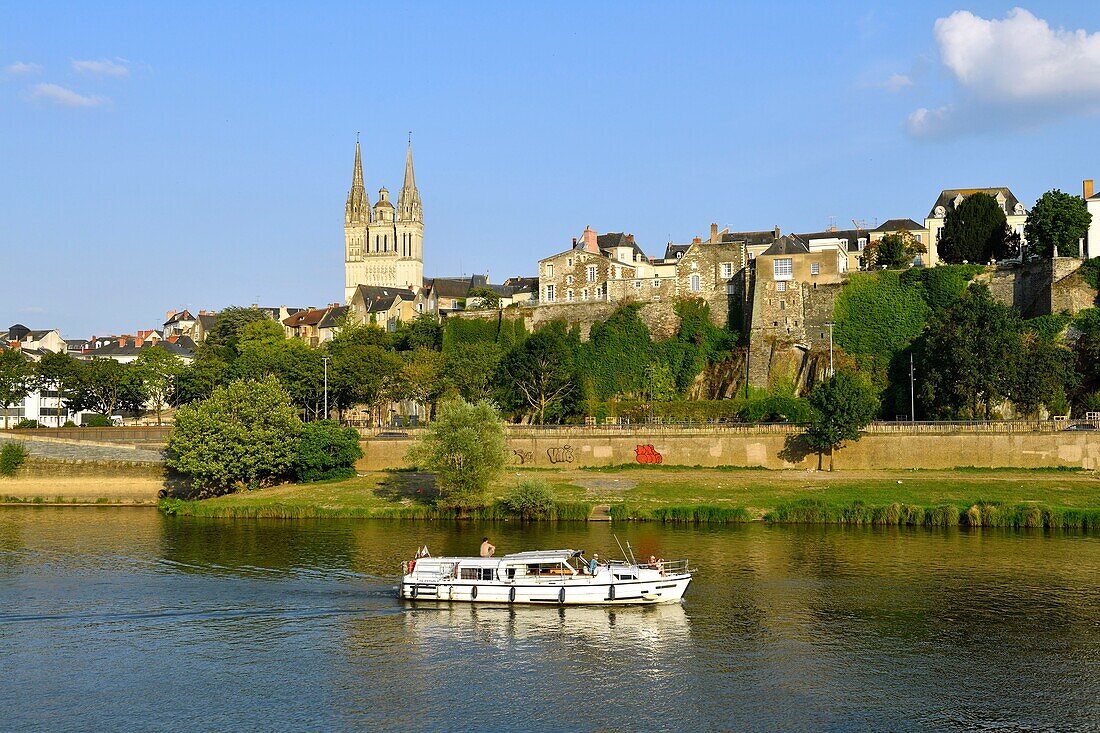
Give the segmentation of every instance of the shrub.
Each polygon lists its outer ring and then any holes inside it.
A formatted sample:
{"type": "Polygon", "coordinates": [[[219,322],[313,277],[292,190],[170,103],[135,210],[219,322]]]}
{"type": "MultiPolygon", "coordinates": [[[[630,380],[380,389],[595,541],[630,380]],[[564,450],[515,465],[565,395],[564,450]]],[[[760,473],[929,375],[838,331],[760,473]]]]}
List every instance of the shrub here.
{"type": "Polygon", "coordinates": [[[30,419],[23,419],[14,425],[15,429],[33,429],[41,427],[37,421],[30,419]]]}
{"type": "Polygon", "coordinates": [[[74,421],[70,420],[66,420],[63,426],[63,427],[68,428],[73,428],[78,427],[76,423],[74,421]]]}
{"type": "Polygon", "coordinates": [[[81,423],[86,427],[91,427],[95,428],[108,427],[112,426],[110,419],[104,415],[96,414],[86,417],[81,423]]]}
{"type": "Polygon", "coordinates": [[[294,467],[301,423],[288,395],[273,375],[261,381],[237,380],[216,388],[208,399],[182,406],[176,414],[175,425],[167,445],[169,467],[191,477],[197,487],[207,492],[223,493],[239,486],[251,489],[274,484],[289,474],[294,467]]]}
{"type": "Polygon", "coordinates": [[[501,501],[507,512],[524,520],[543,519],[549,518],[555,507],[551,488],[545,480],[538,478],[530,478],[522,481],[507,492],[501,501]]]}
{"type": "Polygon", "coordinates": [[[304,424],[298,445],[298,453],[295,465],[295,472],[298,480],[304,482],[353,477],[355,473],[354,463],[363,455],[360,445],[358,432],[353,428],[342,428],[334,421],[325,420],[304,424]]]}
{"type": "Polygon", "coordinates": [[[26,448],[20,443],[9,442],[4,444],[0,452],[0,475],[7,476],[13,476],[21,465],[25,462],[27,455],[26,448]]]}

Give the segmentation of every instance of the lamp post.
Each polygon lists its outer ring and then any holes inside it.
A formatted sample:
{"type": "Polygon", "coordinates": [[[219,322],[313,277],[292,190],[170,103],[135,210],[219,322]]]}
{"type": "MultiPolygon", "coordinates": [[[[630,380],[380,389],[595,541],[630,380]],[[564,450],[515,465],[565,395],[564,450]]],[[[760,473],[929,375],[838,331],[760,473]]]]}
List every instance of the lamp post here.
{"type": "Polygon", "coordinates": [[[833,336],[833,329],[836,323],[830,320],[825,324],[829,329],[829,355],[830,359],[829,364],[829,375],[831,378],[834,374],[833,336]]]}
{"type": "Polygon", "coordinates": [[[322,356],[322,359],[324,367],[324,419],[329,420],[328,397],[328,365],[330,357],[328,354],[322,356]]]}

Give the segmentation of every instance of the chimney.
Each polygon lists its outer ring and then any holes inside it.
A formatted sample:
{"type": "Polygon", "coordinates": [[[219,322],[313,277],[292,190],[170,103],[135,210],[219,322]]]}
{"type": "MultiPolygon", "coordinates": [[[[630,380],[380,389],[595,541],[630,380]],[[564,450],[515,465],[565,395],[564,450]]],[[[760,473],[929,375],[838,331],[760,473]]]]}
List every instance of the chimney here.
{"type": "Polygon", "coordinates": [[[718,242],[718,223],[711,223],[710,228],[710,242],[714,243],[718,242]]]}
{"type": "Polygon", "coordinates": [[[597,242],[597,232],[587,225],[586,228],[582,234],[585,250],[591,253],[598,254],[599,250],[597,242]]]}
{"type": "Polygon", "coordinates": [[[692,244],[700,244],[702,240],[701,239],[700,237],[694,237],[692,241],[692,244]]]}
{"type": "Polygon", "coordinates": [[[634,244],[635,242],[635,238],[633,234],[626,234],[626,238],[629,243],[634,244]]]}
{"type": "Polygon", "coordinates": [[[1094,195],[1094,179],[1087,179],[1083,181],[1083,197],[1086,201],[1094,195]]]}
{"type": "Polygon", "coordinates": [[[166,312],[166,316],[165,320],[166,322],[172,319],[172,317],[176,314],[176,310],[169,310],[166,312]]]}
{"type": "Polygon", "coordinates": [[[126,338],[121,336],[118,340],[118,346],[121,348],[125,347],[126,343],[126,338]]]}
{"type": "Polygon", "coordinates": [[[780,228],[777,224],[774,228],[774,237],[775,239],[779,239],[781,235],[781,230],[780,228]]]}

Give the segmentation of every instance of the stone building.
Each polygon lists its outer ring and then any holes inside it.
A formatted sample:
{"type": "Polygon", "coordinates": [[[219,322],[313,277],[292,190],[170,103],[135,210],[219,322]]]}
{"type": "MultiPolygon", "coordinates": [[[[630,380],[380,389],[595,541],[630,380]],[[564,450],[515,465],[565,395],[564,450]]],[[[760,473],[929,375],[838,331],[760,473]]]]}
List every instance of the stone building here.
{"type": "Polygon", "coordinates": [[[924,228],[929,234],[927,266],[933,266],[939,263],[938,245],[941,239],[947,212],[958,207],[965,198],[975,193],[983,193],[993,197],[1006,215],[1008,227],[1013,232],[1019,235],[1021,242],[1025,242],[1024,229],[1028,212],[1026,208],[1007,187],[948,189],[942,190],[924,222],[924,228]]]}
{"type": "Polygon", "coordinates": [[[423,287],[423,214],[421,198],[415,183],[411,145],[407,149],[404,182],[395,207],[389,198],[389,191],[384,187],[379,190],[379,198],[372,208],[364,184],[360,145],[357,138],[352,182],[345,208],[345,302],[349,302],[358,285],[365,285],[418,290],[423,287]]]}

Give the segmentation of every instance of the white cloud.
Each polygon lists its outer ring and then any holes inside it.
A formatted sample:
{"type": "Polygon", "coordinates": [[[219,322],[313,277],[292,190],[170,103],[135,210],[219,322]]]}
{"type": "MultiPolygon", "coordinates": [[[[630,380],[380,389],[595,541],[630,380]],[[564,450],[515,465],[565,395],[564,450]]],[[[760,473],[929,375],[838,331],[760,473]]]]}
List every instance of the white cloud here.
{"type": "Polygon", "coordinates": [[[72,60],[72,67],[76,72],[93,74],[102,76],[125,77],[130,76],[130,70],[128,63],[125,59],[115,58],[116,59],[84,60],[72,60]]]}
{"type": "Polygon", "coordinates": [[[35,74],[41,72],[42,68],[39,64],[28,62],[17,61],[7,65],[4,69],[4,73],[11,76],[35,74]]]}
{"type": "Polygon", "coordinates": [[[892,93],[895,93],[913,85],[913,80],[909,75],[894,73],[887,79],[877,84],[878,87],[892,93]]]}
{"type": "Polygon", "coordinates": [[[966,11],[958,11],[936,21],[934,30],[942,62],[952,76],[963,100],[934,109],[920,108],[909,116],[908,127],[911,134],[923,137],[961,130],[960,117],[968,120],[968,124],[1004,124],[1013,119],[1034,123],[1067,113],[1074,114],[1100,110],[1100,32],[1072,31],[1051,28],[1046,21],[1021,8],[1014,8],[1002,19],[985,19],[966,11]],[[984,110],[1000,114],[980,114],[984,110]]]}
{"type": "Polygon", "coordinates": [[[89,96],[80,94],[74,91],[56,84],[48,83],[41,83],[30,88],[27,95],[31,100],[48,102],[69,107],[93,107],[100,106],[110,101],[105,97],[95,95],[89,96]]]}

